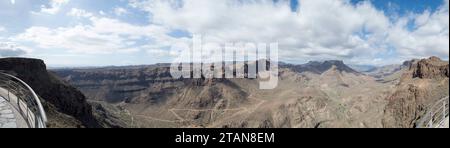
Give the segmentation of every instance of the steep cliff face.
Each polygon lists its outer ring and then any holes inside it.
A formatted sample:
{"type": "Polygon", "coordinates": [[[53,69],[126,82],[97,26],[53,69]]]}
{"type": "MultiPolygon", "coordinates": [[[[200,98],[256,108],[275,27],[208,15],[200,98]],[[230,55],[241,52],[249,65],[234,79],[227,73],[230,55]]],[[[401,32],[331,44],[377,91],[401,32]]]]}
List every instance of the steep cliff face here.
{"type": "Polygon", "coordinates": [[[46,66],[42,60],[18,58],[7,58],[3,59],[0,59],[0,70],[16,76],[31,86],[43,101],[44,106],[48,115],[49,120],[48,127],[101,127],[101,124],[96,119],[93,114],[91,105],[87,103],[86,98],[82,93],[75,88],[58,79],[59,78],[52,73],[47,71],[46,66]]]}
{"type": "Polygon", "coordinates": [[[394,127],[411,128],[416,126],[416,122],[421,118],[426,111],[428,106],[440,99],[449,95],[449,77],[448,73],[449,63],[441,60],[435,57],[412,62],[410,64],[409,70],[403,73],[401,80],[397,86],[395,92],[387,98],[389,102],[385,109],[385,114],[383,120],[384,127],[394,127]]]}
{"type": "Polygon", "coordinates": [[[440,59],[436,57],[432,57],[430,58],[421,60],[411,66],[410,70],[413,70],[412,76],[413,78],[430,79],[437,79],[448,78],[449,76],[449,67],[448,62],[444,62],[440,59]]]}

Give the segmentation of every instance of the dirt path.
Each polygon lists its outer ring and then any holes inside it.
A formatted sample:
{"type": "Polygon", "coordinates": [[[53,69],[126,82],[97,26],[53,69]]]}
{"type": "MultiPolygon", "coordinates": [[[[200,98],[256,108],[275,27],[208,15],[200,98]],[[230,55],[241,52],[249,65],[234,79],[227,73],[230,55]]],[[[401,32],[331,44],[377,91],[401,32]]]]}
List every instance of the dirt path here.
{"type": "MultiPolygon", "coordinates": [[[[236,112],[231,116],[227,117],[227,120],[228,119],[244,114],[251,114],[257,110],[260,106],[266,102],[266,100],[258,99],[250,95],[247,99],[252,100],[259,103],[255,104],[252,104],[248,106],[236,108],[220,109],[187,109],[173,108],[166,110],[169,112],[174,115],[177,119],[175,120],[163,119],[149,116],[145,115],[139,115],[141,114],[134,115],[135,117],[144,118],[144,119],[157,121],[171,123],[177,123],[196,122],[193,120],[185,119],[176,112],[190,112],[188,111],[195,112],[210,112],[210,116],[211,120],[214,118],[213,114],[217,112],[232,112],[230,111],[236,112]]],[[[184,97],[184,94],[183,96],[180,97],[184,97]]]]}

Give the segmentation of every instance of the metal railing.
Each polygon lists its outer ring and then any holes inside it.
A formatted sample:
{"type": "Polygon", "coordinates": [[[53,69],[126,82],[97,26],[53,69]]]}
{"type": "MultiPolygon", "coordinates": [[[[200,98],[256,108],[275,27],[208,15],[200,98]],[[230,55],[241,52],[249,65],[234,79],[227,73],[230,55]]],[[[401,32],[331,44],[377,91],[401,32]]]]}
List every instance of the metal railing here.
{"type": "Polygon", "coordinates": [[[446,119],[449,117],[449,97],[445,97],[437,102],[432,106],[428,109],[428,111],[424,117],[418,122],[417,127],[418,128],[440,128],[445,126],[446,119]]]}
{"type": "Polygon", "coordinates": [[[20,114],[26,122],[29,128],[46,128],[47,117],[44,110],[39,98],[31,87],[27,84],[18,78],[12,75],[0,72],[0,89],[3,93],[0,92],[0,95],[10,103],[20,114]]]}

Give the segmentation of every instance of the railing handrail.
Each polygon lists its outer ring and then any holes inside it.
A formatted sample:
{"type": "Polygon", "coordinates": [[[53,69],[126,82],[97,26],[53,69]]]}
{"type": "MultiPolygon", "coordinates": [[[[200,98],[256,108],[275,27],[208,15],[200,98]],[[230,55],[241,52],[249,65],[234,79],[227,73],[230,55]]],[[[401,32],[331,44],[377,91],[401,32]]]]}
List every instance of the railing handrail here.
{"type": "MultiPolygon", "coordinates": [[[[10,74],[5,73],[1,72],[0,71],[0,75],[2,75],[10,78],[18,82],[27,89],[32,96],[31,96],[33,100],[31,101],[35,101],[39,114],[38,112],[39,117],[42,119],[42,125],[38,125],[37,129],[38,128],[44,128],[46,127],[47,117],[41,102],[38,96],[32,88],[26,83],[20,79],[10,74]],[[41,126],[43,127],[38,127],[41,126]]],[[[24,98],[17,97],[17,99],[22,99],[24,98]]],[[[36,120],[40,119],[38,118],[34,119],[36,120]]],[[[27,106],[28,108],[28,103],[27,106]]],[[[36,114],[38,113],[33,113],[36,114]]],[[[28,120],[30,119],[25,119],[28,120]]],[[[16,93],[15,95],[17,95],[16,93]]]]}
{"type": "Polygon", "coordinates": [[[419,128],[433,128],[436,126],[441,126],[441,124],[445,123],[446,118],[449,116],[449,96],[447,96],[438,101],[434,104],[428,108],[427,107],[428,110],[424,117],[419,121],[416,127],[419,128]],[[440,120],[436,120],[440,118],[440,120]]]}

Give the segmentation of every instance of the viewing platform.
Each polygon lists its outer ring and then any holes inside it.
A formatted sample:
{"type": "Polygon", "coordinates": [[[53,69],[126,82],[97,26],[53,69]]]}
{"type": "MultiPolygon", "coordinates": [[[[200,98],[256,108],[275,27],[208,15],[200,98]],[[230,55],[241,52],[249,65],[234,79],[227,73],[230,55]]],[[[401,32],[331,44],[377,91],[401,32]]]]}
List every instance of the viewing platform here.
{"type": "Polygon", "coordinates": [[[46,124],[47,120],[46,115],[38,96],[36,94],[31,87],[21,80],[16,77],[9,74],[4,73],[0,72],[0,128],[46,128],[46,124]]]}

